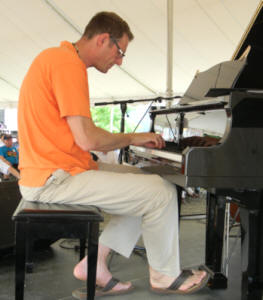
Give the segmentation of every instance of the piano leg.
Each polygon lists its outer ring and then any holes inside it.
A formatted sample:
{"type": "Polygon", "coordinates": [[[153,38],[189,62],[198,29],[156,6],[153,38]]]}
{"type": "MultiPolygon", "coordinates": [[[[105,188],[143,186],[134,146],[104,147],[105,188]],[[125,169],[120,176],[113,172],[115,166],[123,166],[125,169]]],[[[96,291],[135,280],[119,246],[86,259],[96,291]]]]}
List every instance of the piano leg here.
{"type": "Polygon", "coordinates": [[[256,201],[254,206],[255,207],[251,208],[251,200],[250,203],[249,208],[245,207],[240,208],[240,212],[242,239],[241,249],[242,257],[242,300],[262,300],[263,276],[263,208],[262,199],[260,202],[256,201]]]}
{"type": "Polygon", "coordinates": [[[212,276],[208,284],[210,288],[215,289],[223,289],[227,288],[227,278],[222,272],[222,258],[224,239],[224,224],[225,216],[226,198],[223,196],[219,196],[215,194],[207,192],[207,213],[206,236],[206,244],[205,263],[207,268],[212,271],[212,276]]]}
{"type": "Polygon", "coordinates": [[[219,193],[224,196],[230,196],[233,202],[237,204],[240,208],[240,214],[241,232],[242,236],[241,241],[242,279],[242,289],[241,293],[242,295],[241,300],[262,300],[263,278],[263,190],[220,190],[219,193]]]}
{"type": "Polygon", "coordinates": [[[176,186],[177,192],[178,208],[178,216],[180,221],[181,211],[182,198],[182,194],[183,188],[181,186],[177,185],[176,186]]]}

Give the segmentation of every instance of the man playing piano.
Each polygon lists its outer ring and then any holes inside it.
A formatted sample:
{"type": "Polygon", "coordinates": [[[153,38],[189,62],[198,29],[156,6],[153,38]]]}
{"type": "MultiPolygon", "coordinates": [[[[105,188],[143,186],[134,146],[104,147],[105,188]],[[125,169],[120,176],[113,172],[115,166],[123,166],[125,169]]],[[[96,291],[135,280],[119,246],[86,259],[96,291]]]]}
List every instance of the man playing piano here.
{"type": "MultiPolygon", "coordinates": [[[[100,238],[97,268],[97,295],[128,293],[133,288],[130,282],[120,282],[114,279],[107,267],[106,259],[111,249],[127,257],[130,255],[140,235],[142,234],[147,252],[150,274],[150,284],[153,291],[160,293],[188,293],[196,291],[206,285],[208,274],[202,270],[182,271],[180,266],[179,251],[177,196],[174,186],[157,175],[146,175],[136,168],[119,165],[107,165],[93,161],[89,151],[108,151],[132,145],[161,148],[165,145],[161,136],[154,133],[113,134],[95,126],[90,113],[89,92],[86,69],[94,66],[100,72],[105,73],[116,64],[121,66],[128,44],[134,38],[126,22],[114,13],[102,12],[94,16],[87,26],[83,35],[77,43],[62,42],[59,47],[47,49],[35,58],[25,77],[20,92],[18,114],[20,149],[20,169],[21,173],[20,190],[25,200],[34,201],[95,205],[113,216],[100,238]]],[[[84,281],[87,275],[86,258],[73,269],[75,277],[84,281]]],[[[80,299],[83,295],[78,290],[74,296],[80,299]]]]}

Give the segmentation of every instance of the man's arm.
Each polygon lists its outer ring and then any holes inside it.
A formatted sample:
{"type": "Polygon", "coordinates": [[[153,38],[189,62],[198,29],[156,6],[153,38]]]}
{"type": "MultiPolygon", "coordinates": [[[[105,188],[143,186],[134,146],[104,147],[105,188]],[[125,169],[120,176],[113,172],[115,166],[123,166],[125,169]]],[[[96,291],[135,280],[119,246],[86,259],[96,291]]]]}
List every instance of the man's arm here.
{"type": "Polygon", "coordinates": [[[18,179],[20,179],[20,173],[14,168],[10,166],[8,170],[8,172],[12,174],[12,175],[18,179]]]}
{"type": "Polygon", "coordinates": [[[10,173],[14,176],[19,179],[20,178],[20,174],[19,173],[16,169],[12,167],[10,163],[1,156],[0,157],[0,169],[5,175],[9,175],[7,174],[10,173]]]}
{"type": "Polygon", "coordinates": [[[87,151],[95,150],[98,151],[109,151],[125,147],[129,145],[143,146],[153,148],[161,148],[165,146],[165,142],[160,135],[153,133],[130,133],[126,134],[122,133],[111,133],[96,126],[90,118],[79,116],[70,116],[66,118],[69,126],[74,137],[76,143],[82,150],[87,151]]]}
{"type": "Polygon", "coordinates": [[[2,161],[10,166],[11,166],[11,163],[4,158],[5,157],[0,154],[0,158],[2,161]]]}

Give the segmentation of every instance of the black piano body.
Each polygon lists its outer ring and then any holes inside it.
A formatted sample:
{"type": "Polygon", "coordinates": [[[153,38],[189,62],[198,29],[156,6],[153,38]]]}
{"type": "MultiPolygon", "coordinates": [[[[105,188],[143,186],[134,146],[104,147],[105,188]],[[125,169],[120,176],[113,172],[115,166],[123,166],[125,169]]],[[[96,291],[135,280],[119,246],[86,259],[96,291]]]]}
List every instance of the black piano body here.
{"type": "Polygon", "coordinates": [[[172,133],[173,138],[177,140],[173,150],[165,150],[148,149],[141,147],[130,147],[130,153],[131,161],[142,159],[150,163],[144,169],[150,172],[158,173],[178,186],[187,187],[201,187],[208,190],[207,203],[206,256],[206,265],[213,273],[213,277],[210,283],[210,288],[227,288],[227,278],[222,272],[222,254],[224,227],[224,213],[227,199],[238,204],[240,208],[242,239],[242,300],[262,300],[263,276],[263,77],[262,73],[263,69],[263,3],[261,2],[233,57],[233,62],[238,65],[240,61],[246,62],[240,69],[230,86],[218,85],[218,77],[210,89],[205,90],[205,81],[209,87],[210,78],[206,77],[212,74],[217,69],[222,71],[222,65],[215,66],[211,71],[201,74],[197,86],[204,84],[201,88],[201,94],[206,90],[206,95],[195,97],[183,97],[194,101],[185,101],[184,105],[178,105],[170,109],[155,110],[151,112],[152,126],[152,131],[156,131],[159,116],[165,116],[170,127],[176,124],[177,128],[172,133]],[[224,116],[224,130],[219,144],[209,147],[189,147],[180,151],[180,140],[183,134],[184,123],[188,114],[195,113],[201,115],[210,114],[208,113],[219,112],[224,116]],[[177,114],[176,120],[168,117],[177,114]]]}
{"type": "MultiPolygon", "coordinates": [[[[217,109],[224,110],[228,120],[225,133],[221,140],[220,144],[209,147],[188,147],[182,151],[168,152],[164,150],[149,149],[131,146],[131,154],[143,157],[156,163],[156,167],[152,166],[143,168],[146,170],[166,173],[165,176],[169,178],[169,175],[178,174],[175,183],[185,187],[222,188],[248,188],[261,189],[263,180],[263,144],[260,138],[263,134],[263,90],[250,90],[246,91],[234,91],[229,94],[229,103],[221,102],[215,104],[202,106],[202,112],[205,112],[217,109]]],[[[187,108],[177,108],[152,112],[155,114],[171,114],[183,112],[187,114],[187,108]]],[[[191,107],[191,112],[201,107],[200,105],[191,107]]]]}
{"type": "MultiPolygon", "coordinates": [[[[241,216],[242,240],[242,300],[262,300],[263,270],[263,160],[263,115],[263,90],[253,90],[241,91],[237,90],[230,93],[228,104],[221,103],[217,105],[206,105],[206,110],[224,109],[227,117],[226,131],[219,145],[208,147],[188,147],[180,153],[177,149],[174,153],[152,149],[143,149],[139,147],[131,147],[131,155],[140,156],[155,163],[143,168],[149,172],[157,173],[179,186],[186,187],[201,187],[207,189],[208,193],[207,204],[206,251],[206,266],[213,271],[213,277],[210,283],[210,288],[227,288],[227,278],[222,272],[222,253],[224,236],[226,199],[230,199],[240,207],[241,216]]],[[[169,109],[169,114],[177,110],[181,111],[181,109],[169,109]]],[[[155,110],[156,114],[161,113],[155,110]]]]}

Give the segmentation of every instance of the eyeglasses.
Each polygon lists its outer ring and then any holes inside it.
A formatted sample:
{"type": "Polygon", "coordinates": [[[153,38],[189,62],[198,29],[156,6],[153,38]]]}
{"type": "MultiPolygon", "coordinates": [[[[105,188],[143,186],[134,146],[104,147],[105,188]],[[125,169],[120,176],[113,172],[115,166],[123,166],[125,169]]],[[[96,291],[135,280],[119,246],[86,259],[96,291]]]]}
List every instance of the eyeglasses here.
{"type": "Polygon", "coordinates": [[[125,53],[123,51],[120,47],[117,41],[114,37],[111,36],[110,38],[115,45],[116,45],[118,52],[118,56],[121,58],[125,57],[125,53]]]}

